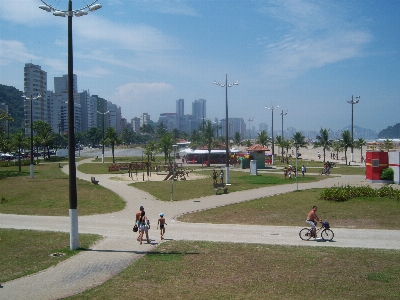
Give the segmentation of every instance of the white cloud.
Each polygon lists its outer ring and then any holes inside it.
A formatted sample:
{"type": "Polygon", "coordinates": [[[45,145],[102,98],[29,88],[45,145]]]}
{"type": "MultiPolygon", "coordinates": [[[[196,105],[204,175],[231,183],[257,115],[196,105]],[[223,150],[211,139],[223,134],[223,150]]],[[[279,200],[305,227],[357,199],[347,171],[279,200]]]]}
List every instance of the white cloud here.
{"type": "Polygon", "coordinates": [[[146,25],[140,25],[118,24],[96,16],[92,15],[84,20],[86,21],[74,22],[74,33],[84,38],[92,41],[96,40],[103,43],[102,46],[113,48],[122,48],[136,51],[153,52],[172,50],[177,49],[179,46],[178,42],[173,38],[166,35],[157,29],[146,25]]]}
{"type": "Polygon", "coordinates": [[[38,57],[28,52],[23,43],[19,41],[13,40],[0,40],[0,65],[6,65],[11,64],[16,61],[19,62],[27,62],[33,60],[38,60],[38,57]]]}
{"type": "Polygon", "coordinates": [[[38,8],[43,3],[39,1],[11,1],[1,0],[0,18],[8,21],[12,23],[24,24],[28,26],[35,26],[39,24],[42,24],[50,19],[49,16],[53,15],[38,8]]]}
{"type": "Polygon", "coordinates": [[[348,22],[342,8],[327,4],[326,2],[313,2],[297,0],[288,1],[272,1],[273,6],[265,8],[262,11],[283,22],[281,29],[286,34],[274,40],[267,38],[260,39],[260,41],[269,41],[265,46],[265,51],[264,74],[268,77],[273,77],[276,79],[288,79],[297,77],[303,73],[313,68],[319,68],[327,65],[363,55],[363,49],[373,38],[371,34],[366,30],[350,22],[348,22]]]}

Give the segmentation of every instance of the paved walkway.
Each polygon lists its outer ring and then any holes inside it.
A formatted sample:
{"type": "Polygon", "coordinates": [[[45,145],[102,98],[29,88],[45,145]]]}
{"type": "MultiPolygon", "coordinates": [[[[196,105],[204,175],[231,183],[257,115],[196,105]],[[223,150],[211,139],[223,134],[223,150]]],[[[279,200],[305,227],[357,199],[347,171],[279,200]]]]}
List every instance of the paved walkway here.
{"type": "MultiPolygon", "coordinates": [[[[182,223],[175,220],[176,216],[185,213],[293,191],[297,188],[296,183],[233,193],[175,202],[159,202],[147,193],[130,186],[127,181],[110,180],[114,175],[95,175],[101,185],[119,194],[127,203],[125,210],[108,214],[79,217],[79,233],[91,233],[103,235],[104,239],[99,242],[88,251],[84,251],[57,265],[41,272],[2,284],[0,291],[0,299],[56,299],[79,293],[104,282],[121,271],[143,255],[159,242],[158,230],[154,230],[159,211],[164,213],[168,222],[166,237],[170,240],[201,240],[221,242],[233,242],[293,245],[376,248],[385,249],[400,249],[400,231],[390,230],[368,230],[334,229],[335,237],[333,242],[314,241],[304,242],[299,239],[298,232],[301,227],[256,226],[203,224],[182,223]],[[134,216],[140,205],[144,206],[147,214],[153,225],[150,235],[153,243],[140,245],[136,240],[137,235],[132,232],[134,216]]],[[[49,217],[0,214],[0,227],[5,228],[47,230],[69,232],[69,217],[49,217]]],[[[298,184],[298,189],[321,188],[343,184],[366,185],[364,176],[344,176],[336,177],[330,176],[324,181],[298,184]]],[[[90,181],[90,175],[77,171],[77,177],[90,181]]],[[[77,163],[77,165],[90,161],[90,158],[77,163]]],[[[64,166],[63,171],[68,173],[68,167],[64,166]]]]}

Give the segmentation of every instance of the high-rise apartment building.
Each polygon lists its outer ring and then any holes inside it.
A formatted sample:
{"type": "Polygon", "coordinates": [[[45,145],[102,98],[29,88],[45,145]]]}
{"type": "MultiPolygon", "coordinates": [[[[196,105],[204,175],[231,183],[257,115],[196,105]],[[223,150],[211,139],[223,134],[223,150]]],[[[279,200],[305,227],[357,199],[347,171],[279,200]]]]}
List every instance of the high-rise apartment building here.
{"type": "MultiPolygon", "coordinates": [[[[192,114],[195,118],[195,122],[197,122],[197,129],[203,126],[206,118],[207,117],[206,110],[206,100],[204,99],[197,99],[199,100],[195,100],[192,104],[192,114]]],[[[196,124],[191,124],[194,125],[196,124]]]]}
{"type": "Polygon", "coordinates": [[[24,127],[26,136],[30,135],[31,111],[31,105],[32,107],[32,122],[40,120],[47,122],[48,118],[47,111],[46,95],[47,87],[47,72],[41,70],[41,66],[30,63],[26,63],[24,69],[24,93],[26,97],[31,98],[36,98],[38,99],[34,100],[28,99],[25,98],[24,103],[24,127]],[[40,95],[40,98],[37,98],[40,95]]]}
{"type": "Polygon", "coordinates": [[[176,113],[178,117],[179,119],[179,117],[183,117],[184,115],[184,99],[179,99],[177,100],[176,101],[176,113]]]}

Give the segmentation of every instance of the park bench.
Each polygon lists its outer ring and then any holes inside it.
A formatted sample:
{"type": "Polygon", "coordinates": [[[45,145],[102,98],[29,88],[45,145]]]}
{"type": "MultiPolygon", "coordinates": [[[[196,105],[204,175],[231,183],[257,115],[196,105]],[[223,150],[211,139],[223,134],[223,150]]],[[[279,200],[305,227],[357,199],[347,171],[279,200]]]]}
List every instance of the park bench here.
{"type": "Polygon", "coordinates": [[[224,194],[228,194],[227,193],[228,188],[226,187],[224,183],[214,183],[213,186],[216,196],[217,195],[219,190],[223,190],[224,194]]]}
{"type": "Polygon", "coordinates": [[[96,177],[91,177],[91,183],[96,184],[94,185],[98,185],[99,181],[94,178],[96,177]]]}

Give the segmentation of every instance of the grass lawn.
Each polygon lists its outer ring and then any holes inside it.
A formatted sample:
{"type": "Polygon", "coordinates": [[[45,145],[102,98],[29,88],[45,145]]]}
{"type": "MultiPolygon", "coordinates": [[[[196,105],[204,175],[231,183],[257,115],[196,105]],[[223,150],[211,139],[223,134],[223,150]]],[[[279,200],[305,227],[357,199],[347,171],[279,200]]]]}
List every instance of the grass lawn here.
{"type": "Polygon", "coordinates": [[[332,228],[338,227],[364,229],[385,229],[400,230],[400,202],[393,199],[383,198],[357,198],[342,202],[336,202],[319,199],[319,195],[323,189],[312,189],[310,190],[298,191],[239,203],[183,215],[177,219],[184,222],[189,222],[231,224],[243,224],[250,223],[256,225],[293,226],[303,226],[308,227],[305,221],[307,214],[314,204],[318,206],[317,215],[323,219],[329,222],[332,228]]]}
{"type": "Polygon", "coordinates": [[[8,281],[31,274],[32,274],[55,265],[78,253],[83,249],[89,248],[92,244],[101,239],[99,235],[81,234],[79,236],[81,249],[74,251],[69,250],[70,237],[68,233],[26,230],[0,229],[0,283],[8,281]],[[51,254],[60,252],[66,254],[62,256],[52,257],[51,254]]]}
{"type": "MultiPolygon", "coordinates": [[[[233,171],[230,174],[230,181],[233,185],[228,187],[228,193],[239,191],[284,184],[290,184],[296,181],[292,180],[285,180],[282,174],[265,174],[251,175],[247,172],[233,171]]],[[[212,169],[205,171],[196,170],[195,173],[201,175],[205,175],[210,178],[200,179],[194,181],[188,180],[179,180],[174,182],[174,201],[193,199],[213,195],[215,194],[212,184],[212,179],[211,177],[212,169]]],[[[169,201],[170,199],[172,185],[170,181],[162,181],[160,182],[144,181],[130,184],[135,187],[151,194],[158,199],[162,201],[169,201]]],[[[324,179],[324,177],[320,178],[320,177],[307,176],[298,178],[299,183],[309,182],[324,179]]]]}
{"type": "MultiPolygon", "coordinates": [[[[29,175],[29,166],[22,167],[22,174],[18,172],[18,167],[8,167],[0,168],[0,174],[6,174],[7,177],[0,180],[0,213],[32,215],[59,216],[68,216],[69,212],[69,187],[68,176],[61,171],[57,163],[51,163],[47,164],[42,164],[34,167],[34,177],[32,180],[29,175]]],[[[121,197],[105,188],[99,185],[94,185],[87,181],[77,179],[77,188],[79,211],[79,215],[86,215],[107,213],[121,210],[125,207],[125,203],[121,197]]]]}
{"type": "Polygon", "coordinates": [[[119,274],[100,286],[67,299],[130,299],[139,293],[140,297],[159,299],[399,299],[400,269],[399,251],[387,250],[353,249],[322,247],[297,247],[248,244],[174,241],[163,243],[119,274]]]}

